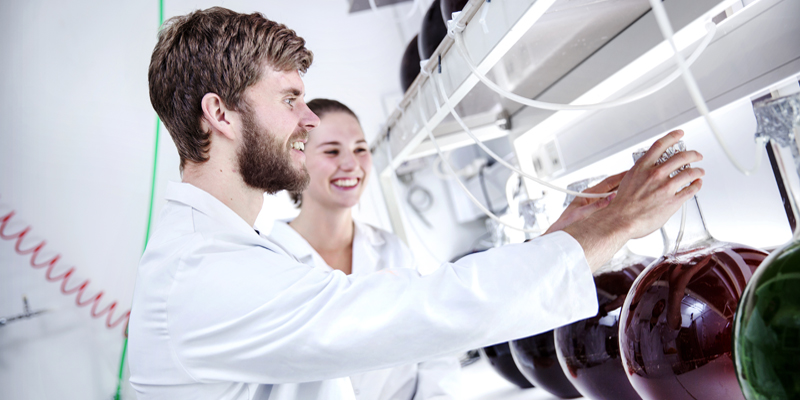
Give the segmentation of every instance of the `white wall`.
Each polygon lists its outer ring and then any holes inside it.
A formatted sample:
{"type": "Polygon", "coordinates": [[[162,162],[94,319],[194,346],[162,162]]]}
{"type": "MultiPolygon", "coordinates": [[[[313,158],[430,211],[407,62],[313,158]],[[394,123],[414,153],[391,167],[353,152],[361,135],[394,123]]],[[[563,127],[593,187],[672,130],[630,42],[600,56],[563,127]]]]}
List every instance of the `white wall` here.
{"type": "MultiPolygon", "coordinates": [[[[147,88],[147,68],[156,37],[159,16],[158,1],[132,2],[26,0],[0,2],[0,89],[0,116],[4,122],[0,143],[0,217],[15,212],[4,232],[7,236],[30,225],[31,229],[22,242],[22,250],[46,240],[39,262],[60,253],[61,257],[53,272],[56,276],[74,265],[68,288],[90,279],[84,299],[102,291],[101,308],[116,300],[119,304],[115,317],[128,310],[138,261],[144,244],[152,173],[156,116],[150,105],[147,88]]],[[[44,269],[30,268],[30,255],[18,255],[13,241],[0,239],[0,317],[22,313],[22,296],[26,294],[33,310],[48,309],[46,314],[0,327],[0,399],[109,399],[114,393],[123,341],[123,326],[107,330],[102,319],[91,318],[89,309],[75,306],[75,295],[61,295],[58,282],[47,282],[44,269]]],[[[165,1],[165,17],[219,4],[243,12],[258,11],[297,30],[315,54],[315,62],[306,76],[307,98],[333,97],[349,105],[360,116],[368,138],[374,137],[385,118],[384,98],[399,96],[399,60],[420,16],[394,24],[394,15],[406,15],[411,3],[400,5],[376,15],[369,11],[349,16],[347,0],[196,1],[165,1]]],[[[163,204],[165,182],[179,179],[177,154],[167,132],[162,127],[158,161],[155,216],[163,204]]],[[[294,212],[285,200],[268,199],[260,223],[294,212]]],[[[365,218],[380,221],[380,195],[372,188],[369,195],[373,202],[360,207],[365,218]]],[[[133,398],[126,384],[123,398],[133,398]]]]}

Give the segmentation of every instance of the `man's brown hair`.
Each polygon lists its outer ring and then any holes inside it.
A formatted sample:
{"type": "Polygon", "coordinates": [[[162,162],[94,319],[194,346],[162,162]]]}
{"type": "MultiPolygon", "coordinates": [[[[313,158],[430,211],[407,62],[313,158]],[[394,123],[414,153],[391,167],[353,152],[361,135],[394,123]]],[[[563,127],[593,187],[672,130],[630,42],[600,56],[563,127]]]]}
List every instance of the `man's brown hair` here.
{"type": "Polygon", "coordinates": [[[313,53],[305,48],[305,41],[289,28],[266,18],[260,13],[242,14],[220,7],[214,7],[206,10],[199,10],[183,16],[174,17],[167,20],[158,35],[158,42],[152,54],[148,76],[151,103],[171,135],[180,155],[180,169],[184,168],[186,161],[201,163],[208,160],[207,150],[210,144],[210,133],[202,130],[200,121],[202,116],[201,101],[206,93],[218,94],[226,106],[234,110],[247,110],[247,104],[243,94],[245,90],[259,81],[263,67],[267,65],[278,71],[298,70],[302,73],[306,72],[313,60],[313,53]]]}

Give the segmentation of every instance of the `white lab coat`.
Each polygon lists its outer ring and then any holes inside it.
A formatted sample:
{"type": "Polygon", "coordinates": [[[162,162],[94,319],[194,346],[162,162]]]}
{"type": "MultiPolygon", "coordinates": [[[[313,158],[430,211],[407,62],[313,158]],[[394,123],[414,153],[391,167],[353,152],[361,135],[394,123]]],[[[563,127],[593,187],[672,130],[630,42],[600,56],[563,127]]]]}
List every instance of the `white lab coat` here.
{"type": "MultiPolygon", "coordinates": [[[[358,374],[350,377],[355,397],[360,400],[443,400],[456,398],[459,386],[460,364],[456,355],[432,360],[358,374]]],[[[397,268],[410,268],[416,270],[417,266],[410,249],[394,235],[356,220],[352,249],[352,275],[358,275],[371,273],[386,269],[397,268]]],[[[301,262],[329,272],[334,271],[302,236],[285,222],[276,221],[268,238],[280,245],[301,262]]]]}
{"type": "Polygon", "coordinates": [[[551,234],[523,244],[511,245],[464,257],[456,264],[445,264],[429,275],[421,276],[412,269],[387,269],[369,274],[347,276],[339,271],[327,272],[298,262],[279,246],[265,237],[213,196],[187,183],[171,183],[167,190],[167,201],[139,266],[129,325],[129,354],[130,380],[140,399],[282,399],[289,395],[297,399],[348,399],[349,382],[342,378],[369,371],[413,363],[535,334],[597,314],[597,302],[592,275],[579,244],[565,232],[551,234]]]}

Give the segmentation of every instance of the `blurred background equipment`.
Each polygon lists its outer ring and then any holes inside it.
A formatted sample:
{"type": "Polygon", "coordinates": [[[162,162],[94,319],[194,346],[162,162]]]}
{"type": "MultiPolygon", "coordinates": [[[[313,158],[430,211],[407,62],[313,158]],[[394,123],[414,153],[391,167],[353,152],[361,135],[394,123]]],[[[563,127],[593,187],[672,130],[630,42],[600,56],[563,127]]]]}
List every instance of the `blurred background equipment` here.
{"type": "Polygon", "coordinates": [[[22,300],[23,304],[23,313],[12,316],[4,317],[0,317],[0,328],[12,322],[32,318],[43,313],[47,312],[49,310],[43,310],[31,311],[28,302],[27,296],[23,296],[22,300]]]}

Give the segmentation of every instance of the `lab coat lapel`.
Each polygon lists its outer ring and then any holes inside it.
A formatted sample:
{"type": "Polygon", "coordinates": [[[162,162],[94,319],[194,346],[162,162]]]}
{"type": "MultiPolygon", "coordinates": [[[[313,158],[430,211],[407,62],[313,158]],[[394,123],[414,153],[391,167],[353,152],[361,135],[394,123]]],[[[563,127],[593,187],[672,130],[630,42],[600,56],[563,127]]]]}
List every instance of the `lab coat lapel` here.
{"type": "Polygon", "coordinates": [[[352,264],[352,273],[355,274],[369,273],[374,272],[383,267],[379,265],[381,249],[385,243],[385,240],[379,232],[368,225],[359,222],[355,222],[355,231],[353,243],[352,264]]]}

